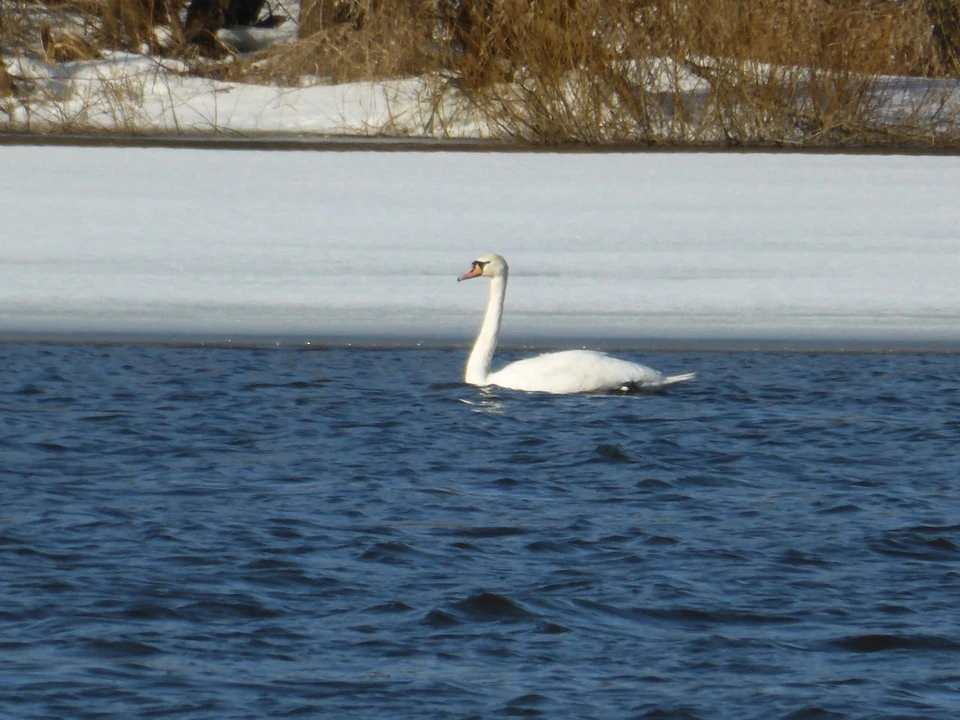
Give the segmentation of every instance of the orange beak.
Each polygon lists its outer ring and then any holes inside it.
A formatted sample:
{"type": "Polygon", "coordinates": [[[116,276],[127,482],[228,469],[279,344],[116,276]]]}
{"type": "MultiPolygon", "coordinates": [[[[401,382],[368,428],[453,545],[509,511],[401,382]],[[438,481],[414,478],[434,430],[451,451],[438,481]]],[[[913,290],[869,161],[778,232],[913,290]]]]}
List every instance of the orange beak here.
{"type": "Polygon", "coordinates": [[[462,275],[458,278],[458,282],[461,281],[477,277],[483,274],[483,267],[481,264],[475,263],[470,270],[462,275]]]}

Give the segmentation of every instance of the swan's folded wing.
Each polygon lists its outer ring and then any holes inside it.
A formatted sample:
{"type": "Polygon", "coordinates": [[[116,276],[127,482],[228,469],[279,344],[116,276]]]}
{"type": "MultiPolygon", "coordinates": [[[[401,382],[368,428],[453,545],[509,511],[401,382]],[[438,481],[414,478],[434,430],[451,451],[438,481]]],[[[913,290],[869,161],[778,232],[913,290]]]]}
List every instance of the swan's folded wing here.
{"type": "Polygon", "coordinates": [[[663,383],[663,375],[653,369],[596,352],[581,350],[574,350],[547,354],[518,361],[488,376],[488,384],[511,389],[560,394],[617,390],[625,386],[656,387],[663,383]]]}

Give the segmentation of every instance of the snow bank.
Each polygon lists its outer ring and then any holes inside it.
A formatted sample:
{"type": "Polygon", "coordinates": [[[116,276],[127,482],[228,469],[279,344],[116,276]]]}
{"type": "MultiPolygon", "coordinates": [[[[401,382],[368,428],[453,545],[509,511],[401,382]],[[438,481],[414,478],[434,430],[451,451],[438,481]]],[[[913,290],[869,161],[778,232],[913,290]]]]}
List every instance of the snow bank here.
{"type": "MultiPolygon", "coordinates": [[[[285,135],[482,139],[510,137],[512,132],[481,112],[449,85],[449,77],[409,78],[389,81],[330,84],[321,78],[303,78],[303,87],[285,87],[227,82],[192,76],[187,65],[177,60],[109,51],[101,59],[49,64],[23,56],[6,58],[11,75],[17,79],[19,97],[0,99],[0,129],[27,132],[120,132],[142,134],[285,135]],[[445,85],[441,100],[430,99],[438,96],[431,84],[445,85]]],[[[883,76],[875,78],[875,87],[864,99],[881,125],[924,128],[924,132],[953,133],[960,106],[960,81],[883,76]]],[[[703,111],[712,94],[709,81],[670,60],[649,60],[642,70],[625,63],[624,72],[640,77],[649,92],[660,95],[665,108],[659,133],[666,140],[721,141],[721,136],[688,134],[676,128],[672,107],[678,102],[694,115],[703,111]]],[[[568,73],[571,105],[593,82],[578,73],[568,73]]],[[[776,70],[759,64],[753,71],[762,80],[776,70]]],[[[503,87],[503,98],[525,95],[514,86],[503,87]]],[[[524,108],[506,102],[522,117],[524,108]]],[[[798,73],[798,69],[782,68],[782,73],[798,73]]]]}
{"type": "Polygon", "coordinates": [[[11,74],[29,81],[32,91],[20,101],[6,101],[6,117],[0,113],[0,127],[37,132],[50,129],[84,132],[103,130],[135,133],[220,134],[232,135],[285,134],[483,138],[492,135],[477,113],[451,100],[439,110],[425,101],[425,80],[414,78],[379,83],[361,82],[336,85],[320,83],[295,88],[225,82],[187,75],[185,65],[179,61],[117,52],[107,54],[106,59],[49,65],[26,58],[8,60],[11,74]]]}

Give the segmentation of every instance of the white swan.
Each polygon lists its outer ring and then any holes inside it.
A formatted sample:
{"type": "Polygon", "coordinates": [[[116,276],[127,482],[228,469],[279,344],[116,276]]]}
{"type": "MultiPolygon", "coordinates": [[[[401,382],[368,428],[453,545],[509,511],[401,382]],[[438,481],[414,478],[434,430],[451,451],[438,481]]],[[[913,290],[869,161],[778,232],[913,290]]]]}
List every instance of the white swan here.
{"type": "Polygon", "coordinates": [[[491,372],[492,359],[498,342],[508,275],[508,266],[502,255],[490,254],[475,260],[470,270],[457,279],[461,281],[482,276],[491,279],[490,295],[484,320],[466,366],[465,382],[472,385],[483,386],[493,385],[508,389],[563,394],[579,392],[602,392],[660,388],[694,378],[695,373],[664,377],[661,373],[648,367],[614,358],[602,353],[584,350],[573,350],[546,354],[515,362],[496,372],[491,372]]]}

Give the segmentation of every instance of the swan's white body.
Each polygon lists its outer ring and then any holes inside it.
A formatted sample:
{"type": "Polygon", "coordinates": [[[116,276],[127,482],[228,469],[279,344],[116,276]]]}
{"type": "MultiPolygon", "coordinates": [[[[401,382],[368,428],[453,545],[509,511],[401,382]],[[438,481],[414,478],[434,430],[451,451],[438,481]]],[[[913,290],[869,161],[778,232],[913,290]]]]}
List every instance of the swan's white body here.
{"type": "Polygon", "coordinates": [[[611,357],[602,353],[584,350],[573,350],[547,354],[515,362],[496,372],[491,372],[492,359],[498,342],[508,277],[508,265],[501,256],[493,254],[482,257],[473,263],[471,270],[458,279],[462,280],[482,276],[489,277],[491,281],[489,301],[481,329],[467,363],[465,377],[466,383],[481,386],[493,385],[508,389],[559,394],[582,392],[605,392],[660,388],[693,378],[694,373],[667,377],[648,367],[611,357]]]}

